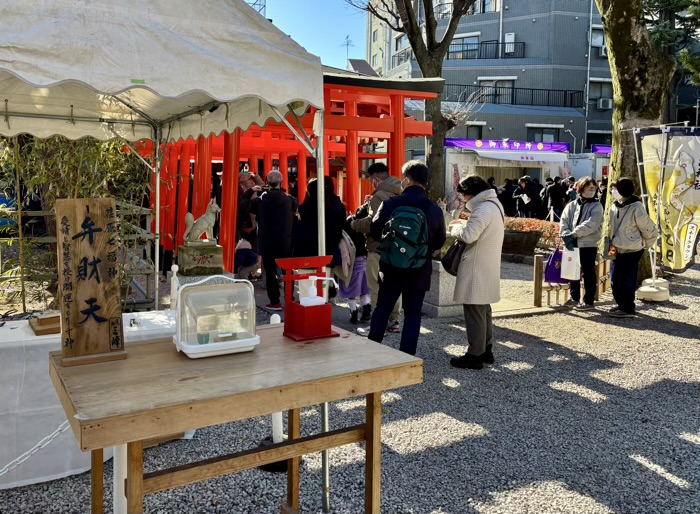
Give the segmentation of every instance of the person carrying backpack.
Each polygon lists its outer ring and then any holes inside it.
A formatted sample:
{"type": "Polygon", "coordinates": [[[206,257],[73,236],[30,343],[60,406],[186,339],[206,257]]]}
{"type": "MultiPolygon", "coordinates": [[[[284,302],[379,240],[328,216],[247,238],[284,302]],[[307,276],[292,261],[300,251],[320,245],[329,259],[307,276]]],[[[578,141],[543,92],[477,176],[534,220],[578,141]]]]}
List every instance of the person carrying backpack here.
{"type": "Polygon", "coordinates": [[[430,289],[432,269],[432,253],[445,245],[446,231],[442,210],[427,197],[426,190],[428,183],[429,171],[424,162],[413,160],[403,166],[402,194],[384,201],[372,220],[370,231],[373,238],[380,242],[380,269],[384,276],[380,285],[376,309],[373,314],[368,338],[381,344],[384,336],[391,312],[398,298],[403,297],[404,325],[401,337],[400,350],[415,356],[421,323],[421,311],[425,294],[430,289]]]}

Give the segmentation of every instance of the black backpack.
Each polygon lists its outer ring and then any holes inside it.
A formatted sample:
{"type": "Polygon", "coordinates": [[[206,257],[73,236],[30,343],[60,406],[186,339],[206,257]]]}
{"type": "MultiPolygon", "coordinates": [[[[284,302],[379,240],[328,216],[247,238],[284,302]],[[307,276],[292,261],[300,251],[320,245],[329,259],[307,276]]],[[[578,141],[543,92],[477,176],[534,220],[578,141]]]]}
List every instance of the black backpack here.
{"type": "Polygon", "coordinates": [[[402,206],[395,209],[390,220],[385,224],[380,244],[380,261],[395,268],[405,270],[420,269],[424,267],[429,256],[428,233],[428,226],[425,214],[420,208],[408,206],[402,206]]]}

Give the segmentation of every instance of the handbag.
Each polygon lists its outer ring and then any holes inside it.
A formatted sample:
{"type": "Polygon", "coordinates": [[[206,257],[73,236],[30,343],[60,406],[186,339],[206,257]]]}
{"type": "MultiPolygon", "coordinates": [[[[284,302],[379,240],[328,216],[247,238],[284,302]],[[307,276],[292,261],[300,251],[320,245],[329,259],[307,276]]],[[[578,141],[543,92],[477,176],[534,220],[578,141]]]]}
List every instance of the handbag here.
{"type": "Polygon", "coordinates": [[[562,256],[562,251],[557,248],[549,257],[545,268],[544,279],[545,282],[550,283],[564,284],[570,281],[561,277],[562,256]]]}
{"type": "MultiPolygon", "coordinates": [[[[453,276],[457,276],[460,263],[467,245],[464,241],[456,240],[448,250],[445,255],[441,260],[441,263],[446,272],[453,276]]],[[[489,202],[497,206],[503,221],[505,220],[504,216],[501,210],[500,204],[497,203],[491,200],[486,200],[489,202]]]]}
{"type": "Polygon", "coordinates": [[[460,240],[456,240],[450,247],[443,258],[441,259],[441,263],[446,272],[453,276],[457,276],[459,267],[464,251],[466,247],[466,243],[460,240]]]}
{"type": "Polygon", "coordinates": [[[562,253],[561,274],[561,278],[570,281],[576,281],[580,280],[581,276],[580,257],[579,248],[574,248],[572,251],[565,248],[562,253]]]}

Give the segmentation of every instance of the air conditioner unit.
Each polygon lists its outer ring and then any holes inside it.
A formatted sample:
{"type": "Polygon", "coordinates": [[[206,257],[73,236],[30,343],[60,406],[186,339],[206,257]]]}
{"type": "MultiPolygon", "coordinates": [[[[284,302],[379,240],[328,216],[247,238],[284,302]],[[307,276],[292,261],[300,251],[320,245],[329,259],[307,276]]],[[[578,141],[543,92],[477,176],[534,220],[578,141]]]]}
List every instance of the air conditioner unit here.
{"type": "Polygon", "coordinates": [[[601,111],[611,110],[613,107],[613,99],[609,98],[599,98],[598,101],[597,105],[597,109],[601,111]]]}
{"type": "Polygon", "coordinates": [[[601,46],[599,49],[599,57],[603,58],[603,57],[607,58],[607,47],[605,46],[601,46]]]}

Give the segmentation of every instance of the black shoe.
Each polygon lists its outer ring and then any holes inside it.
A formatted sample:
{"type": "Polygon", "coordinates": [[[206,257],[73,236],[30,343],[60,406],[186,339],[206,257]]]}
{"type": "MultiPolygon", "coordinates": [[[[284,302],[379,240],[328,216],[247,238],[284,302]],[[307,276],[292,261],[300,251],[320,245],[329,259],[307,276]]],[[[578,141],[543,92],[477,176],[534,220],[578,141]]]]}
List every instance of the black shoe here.
{"type": "Polygon", "coordinates": [[[483,361],[482,356],[475,356],[467,354],[459,358],[455,357],[450,359],[450,365],[457,368],[479,370],[483,368],[483,361]]]}
{"type": "Polygon", "coordinates": [[[354,324],[358,324],[358,310],[353,310],[355,311],[351,311],[350,323],[354,324]]]}
{"type": "Polygon", "coordinates": [[[371,306],[372,305],[368,304],[362,307],[362,314],[360,320],[362,322],[371,322],[372,312],[371,306]]]}
{"type": "Polygon", "coordinates": [[[495,360],[492,350],[492,345],[488,345],[485,352],[483,353],[481,357],[484,364],[494,364],[495,360]]]}

